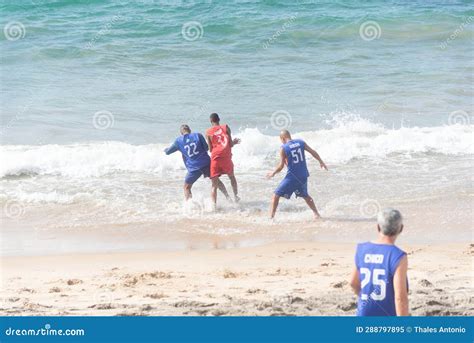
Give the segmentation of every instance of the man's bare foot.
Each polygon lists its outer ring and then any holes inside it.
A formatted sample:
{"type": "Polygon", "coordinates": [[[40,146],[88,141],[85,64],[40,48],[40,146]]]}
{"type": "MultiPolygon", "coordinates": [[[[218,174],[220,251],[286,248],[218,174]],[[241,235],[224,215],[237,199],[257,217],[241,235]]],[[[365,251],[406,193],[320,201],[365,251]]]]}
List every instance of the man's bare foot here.
{"type": "Polygon", "coordinates": [[[314,213],[314,220],[318,220],[322,218],[321,217],[319,213],[314,213]]]}
{"type": "Polygon", "coordinates": [[[241,200],[239,196],[237,195],[235,195],[234,200],[237,204],[240,200],[241,200]]]}

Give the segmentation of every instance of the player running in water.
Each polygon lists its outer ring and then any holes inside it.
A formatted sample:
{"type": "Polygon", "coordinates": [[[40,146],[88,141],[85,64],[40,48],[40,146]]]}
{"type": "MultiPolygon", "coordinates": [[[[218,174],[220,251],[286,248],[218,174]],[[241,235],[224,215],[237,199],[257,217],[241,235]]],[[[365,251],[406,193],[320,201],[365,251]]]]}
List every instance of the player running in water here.
{"type": "Polygon", "coordinates": [[[350,283],[353,290],[358,297],[357,316],[405,316],[409,315],[407,270],[408,266],[407,254],[395,245],[395,241],[403,229],[402,216],[399,211],[391,208],[386,208],[378,214],[377,220],[378,224],[378,239],[373,242],[358,243],[355,259],[355,264],[350,283]]]}
{"type": "Polygon", "coordinates": [[[240,142],[239,138],[232,139],[231,131],[228,125],[221,125],[219,115],[213,112],[210,116],[211,127],[206,132],[206,137],[211,153],[210,175],[212,182],[212,190],[211,195],[214,206],[216,205],[217,199],[217,189],[219,186],[220,181],[219,177],[224,174],[227,174],[231,182],[235,200],[237,203],[240,199],[238,195],[238,188],[237,181],[234,174],[234,166],[232,160],[232,147],[240,142]]]}
{"type": "Polygon", "coordinates": [[[314,213],[315,219],[320,217],[312,197],[308,194],[307,187],[307,181],[309,174],[306,161],[305,151],[309,152],[313,157],[319,161],[321,168],[328,170],[328,168],[315,150],[314,150],[302,140],[298,139],[292,139],[288,130],[283,130],[280,134],[280,139],[283,145],[280,150],[280,162],[276,169],[272,172],[268,173],[267,177],[271,178],[282,171],[286,163],[288,170],[286,176],[275,191],[272,201],[270,216],[271,220],[274,218],[279,202],[281,195],[288,199],[295,193],[296,197],[303,197],[307,204],[314,213]]]}
{"type": "MultiPolygon", "coordinates": [[[[184,163],[188,171],[185,178],[184,191],[186,200],[190,199],[192,195],[191,189],[193,184],[203,175],[206,177],[210,177],[210,159],[208,153],[208,146],[203,136],[198,133],[191,133],[191,128],[187,125],[181,125],[180,132],[181,134],[169,148],[165,149],[165,153],[169,155],[177,151],[180,151],[182,155],[184,163]]],[[[224,184],[218,179],[217,186],[228,200],[230,198],[224,184]]]]}

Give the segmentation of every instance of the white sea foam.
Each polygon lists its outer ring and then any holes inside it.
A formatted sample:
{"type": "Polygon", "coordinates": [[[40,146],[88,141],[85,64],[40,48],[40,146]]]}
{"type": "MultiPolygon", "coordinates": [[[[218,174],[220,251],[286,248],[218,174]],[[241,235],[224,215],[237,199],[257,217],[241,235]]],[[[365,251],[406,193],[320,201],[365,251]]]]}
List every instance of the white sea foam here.
{"type": "MultiPolygon", "coordinates": [[[[130,172],[160,174],[178,171],[182,175],[183,163],[178,153],[167,157],[163,151],[165,144],[137,145],[112,141],[108,142],[81,143],[70,145],[13,146],[0,146],[0,157],[2,161],[0,168],[0,177],[24,175],[56,175],[77,178],[99,177],[113,173],[130,172]]],[[[419,127],[390,129],[363,119],[346,122],[339,123],[330,129],[294,133],[293,136],[304,139],[310,145],[315,148],[326,161],[332,164],[344,164],[354,159],[369,157],[374,158],[383,158],[391,154],[410,154],[429,153],[451,155],[473,154],[474,125],[459,125],[417,128],[419,127]]],[[[248,128],[236,134],[242,139],[242,143],[233,150],[235,164],[243,172],[266,168],[276,160],[280,143],[277,136],[265,135],[257,129],[248,128]]]]}
{"type": "Polygon", "coordinates": [[[82,177],[101,176],[116,172],[136,172],[159,173],[165,170],[173,170],[182,168],[182,161],[177,155],[166,158],[163,151],[164,145],[147,145],[137,146],[119,142],[101,142],[94,143],[67,145],[19,146],[5,146],[1,147],[0,157],[3,162],[0,168],[0,176],[25,175],[58,175],[72,177],[82,177]]]}

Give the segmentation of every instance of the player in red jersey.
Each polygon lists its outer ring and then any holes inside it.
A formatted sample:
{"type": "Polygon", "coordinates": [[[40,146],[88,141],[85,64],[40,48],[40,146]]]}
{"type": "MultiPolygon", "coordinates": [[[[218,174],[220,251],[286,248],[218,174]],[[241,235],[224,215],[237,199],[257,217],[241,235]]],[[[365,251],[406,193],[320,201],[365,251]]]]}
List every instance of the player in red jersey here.
{"type": "Polygon", "coordinates": [[[237,181],[234,174],[234,166],[232,160],[232,147],[235,145],[240,143],[240,139],[236,138],[232,139],[231,131],[228,125],[221,125],[219,115],[213,112],[210,116],[211,127],[206,132],[206,137],[211,154],[210,176],[212,181],[212,190],[211,195],[214,206],[217,201],[217,191],[219,183],[219,177],[224,174],[228,175],[232,186],[235,201],[237,202],[241,199],[238,196],[238,188],[237,181]]]}

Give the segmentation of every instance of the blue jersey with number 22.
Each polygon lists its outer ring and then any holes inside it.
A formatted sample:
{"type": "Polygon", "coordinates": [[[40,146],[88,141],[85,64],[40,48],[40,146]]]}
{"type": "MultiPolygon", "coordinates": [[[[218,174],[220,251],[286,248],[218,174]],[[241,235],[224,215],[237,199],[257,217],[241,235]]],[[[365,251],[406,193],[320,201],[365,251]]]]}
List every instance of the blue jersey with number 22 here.
{"type": "Polygon", "coordinates": [[[167,154],[171,153],[175,151],[175,149],[179,150],[182,154],[185,165],[188,171],[192,172],[193,171],[199,170],[210,165],[210,158],[207,152],[208,146],[204,138],[201,134],[197,133],[191,133],[189,134],[183,135],[177,138],[171,148],[167,153],[167,154]]]}
{"type": "Polygon", "coordinates": [[[355,259],[356,266],[359,272],[359,277],[361,284],[361,289],[358,300],[357,316],[396,316],[395,299],[394,295],[393,278],[401,259],[406,253],[394,245],[384,244],[378,244],[369,242],[358,244],[355,259]]]}

